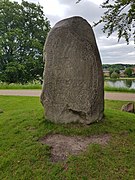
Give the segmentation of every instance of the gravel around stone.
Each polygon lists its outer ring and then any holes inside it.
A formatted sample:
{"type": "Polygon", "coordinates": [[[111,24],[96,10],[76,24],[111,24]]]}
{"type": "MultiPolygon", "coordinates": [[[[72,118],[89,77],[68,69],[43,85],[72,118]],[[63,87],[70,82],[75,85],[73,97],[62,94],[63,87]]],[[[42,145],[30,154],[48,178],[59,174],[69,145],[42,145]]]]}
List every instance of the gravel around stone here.
{"type": "Polygon", "coordinates": [[[44,137],[39,140],[42,144],[45,144],[51,147],[51,161],[54,162],[62,161],[66,160],[68,156],[73,155],[77,155],[81,153],[82,152],[86,151],[87,147],[91,144],[96,143],[94,144],[99,144],[105,146],[103,145],[107,145],[110,139],[110,135],[106,134],[102,135],[94,135],[89,137],[73,136],[68,136],[57,134],[51,134],[53,135],[48,135],[44,137]]]}

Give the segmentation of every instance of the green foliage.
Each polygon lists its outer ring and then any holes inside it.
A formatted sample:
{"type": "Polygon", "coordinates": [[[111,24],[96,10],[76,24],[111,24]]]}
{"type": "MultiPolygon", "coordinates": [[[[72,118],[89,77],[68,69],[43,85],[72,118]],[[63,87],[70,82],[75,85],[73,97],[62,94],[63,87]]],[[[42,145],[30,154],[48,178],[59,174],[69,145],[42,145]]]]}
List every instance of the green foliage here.
{"type": "Polygon", "coordinates": [[[50,29],[50,24],[43,12],[43,8],[39,4],[29,3],[23,0],[20,5],[18,2],[12,2],[8,0],[1,0],[0,5],[0,47],[1,47],[0,52],[0,80],[12,83],[13,82],[19,82],[24,83],[35,79],[39,79],[42,77],[43,69],[42,51],[45,40],[47,34],[50,29]]]}
{"type": "Polygon", "coordinates": [[[70,124],[66,125],[54,124],[43,119],[43,110],[38,97],[18,97],[0,96],[0,108],[4,111],[0,116],[0,179],[43,179],[50,180],[57,179],[61,180],[65,179],[69,180],[74,179],[111,179],[135,179],[135,168],[134,164],[135,150],[135,115],[133,114],[120,111],[122,105],[126,103],[122,101],[105,101],[105,118],[103,122],[93,124],[89,126],[85,126],[78,124],[70,124]],[[111,138],[109,144],[103,146],[96,144],[89,145],[86,151],[77,156],[69,156],[66,162],[52,163],[50,160],[50,155],[51,149],[46,145],[42,145],[38,140],[45,135],[57,133],[74,136],[74,135],[87,136],[103,134],[109,134],[111,138]]]}
{"type": "Polygon", "coordinates": [[[115,79],[119,78],[119,74],[118,73],[114,71],[111,75],[111,78],[115,79]]]}
{"type": "Polygon", "coordinates": [[[115,71],[114,70],[113,68],[109,68],[110,76],[111,78],[111,74],[115,71]]]}
{"type": "Polygon", "coordinates": [[[5,71],[2,75],[1,78],[1,80],[5,81],[9,83],[13,83],[18,82],[16,83],[28,81],[25,79],[26,75],[25,69],[24,65],[20,64],[17,62],[9,62],[6,67],[5,71]]]}
{"type": "MultiPolygon", "coordinates": [[[[107,10],[105,12],[104,14],[98,22],[94,24],[94,26],[99,25],[97,24],[103,23],[103,29],[102,29],[104,33],[107,32],[108,36],[109,37],[112,33],[117,32],[118,41],[122,38],[124,38],[126,41],[128,45],[129,43],[129,41],[133,39],[135,45],[135,28],[134,30],[135,24],[135,1],[133,0],[104,0],[106,1],[102,3],[101,7],[107,10]]],[[[79,0],[75,2],[78,3],[82,0],[79,0]]]]}
{"type": "Polygon", "coordinates": [[[119,75],[120,74],[120,70],[117,68],[115,68],[114,71],[119,75]]]}
{"type": "Polygon", "coordinates": [[[126,68],[130,67],[131,68],[135,67],[135,65],[133,64],[103,64],[102,67],[103,65],[103,69],[114,69],[112,70],[118,69],[120,72],[120,70],[124,70],[126,68]]]}
{"type": "Polygon", "coordinates": [[[117,76],[113,78],[118,78],[120,73],[120,70],[117,68],[111,68],[113,67],[109,68],[110,73],[110,77],[115,76],[117,76]]]}
{"type": "Polygon", "coordinates": [[[126,68],[124,73],[129,77],[133,76],[132,75],[132,69],[130,68],[126,68]]]}
{"type": "Polygon", "coordinates": [[[110,76],[111,78],[111,74],[114,72],[118,73],[120,76],[120,72],[121,70],[130,69],[130,74],[131,76],[127,76],[130,77],[133,75],[131,73],[131,71],[135,66],[134,64],[103,64],[102,66],[103,70],[109,70],[110,72],[110,76]]]}
{"type": "Polygon", "coordinates": [[[135,19],[135,1],[133,0],[106,0],[101,6],[101,7],[106,9],[105,13],[97,23],[95,23],[95,26],[101,23],[103,23],[103,30],[104,34],[106,31],[108,35],[108,38],[113,32],[117,32],[118,40],[118,41],[122,38],[124,38],[126,41],[128,45],[130,43],[128,42],[132,39],[133,39],[135,44],[135,31],[134,27],[135,19]]]}

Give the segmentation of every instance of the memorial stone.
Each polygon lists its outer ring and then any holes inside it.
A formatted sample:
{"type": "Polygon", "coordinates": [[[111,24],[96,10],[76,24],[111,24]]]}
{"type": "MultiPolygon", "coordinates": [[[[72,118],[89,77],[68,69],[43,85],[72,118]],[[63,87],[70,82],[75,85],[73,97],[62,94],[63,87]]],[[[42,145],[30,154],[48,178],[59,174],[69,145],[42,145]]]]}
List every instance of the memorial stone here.
{"type": "Polygon", "coordinates": [[[104,85],[102,68],[101,61],[95,38],[93,31],[91,27],[87,21],[81,17],[70,17],[72,18],[65,19],[57,23],[51,30],[47,38],[44,48],[44,52],[43,56],[45,61],[45,65],[43,79],[44,80],[43,87],[41,95],[41,101],[45,110],[45,115],[46,119],[56,123],[64,123],[77,122],[85,124],[89,124],[98,121],[102,120],[103,116],[104,106],[104,85]]]}

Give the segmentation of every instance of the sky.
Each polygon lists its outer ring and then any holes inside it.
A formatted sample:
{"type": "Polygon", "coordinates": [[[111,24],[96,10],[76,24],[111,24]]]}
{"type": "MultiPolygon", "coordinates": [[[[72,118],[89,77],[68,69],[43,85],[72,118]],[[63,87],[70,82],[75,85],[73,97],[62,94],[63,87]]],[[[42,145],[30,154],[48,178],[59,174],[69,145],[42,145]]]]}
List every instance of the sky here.
{"type": "MultiPolygon", "coordinates": [[[[39,3],[43,8],[45,16],[49,19],[52,28],[55,24],[55,23],[65,18],[71,17],[74,16],[80,16],[84,18],[93,26],[93,22],[97,22],[100,18],[103,15],[104,11],[100,6],[100,4],[105,0],[81,0],[81,2],[76,4],[76,0],[27,0],[30,2],[39,3]]],[[[125,41],[122,39],[119,43],[117,38],[116,33],[107,38],[107,34],[104,34],[101,29],[102,29],[102,25],[99,25],[95,27],[94,26],[93,30],[95,34],[97,43],[101,58],[102,63],[105,64],[114,64],[118,63],[127,64],[135,64],[135,46],[133,42],[132,40],[128,46],[125,41]]],[[[19,2],[22,0],[15,0],[19,2]]]]}

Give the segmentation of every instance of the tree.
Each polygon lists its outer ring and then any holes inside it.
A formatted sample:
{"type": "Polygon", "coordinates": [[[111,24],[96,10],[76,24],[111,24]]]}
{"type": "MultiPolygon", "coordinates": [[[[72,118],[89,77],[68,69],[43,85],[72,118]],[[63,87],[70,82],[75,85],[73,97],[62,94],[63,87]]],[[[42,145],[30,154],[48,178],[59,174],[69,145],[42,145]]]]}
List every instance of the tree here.
{"type": "Polygon", "coordinates": [[[23,0],[21,4],[17,2],[11,2],[8,0],[1,0],[0,4],[0,48],[0,80],[10,82],[19,82],[23,83],[37,79],[42,76],[43,70],[43,62],[42,53],[43,47],[47,34],[50,29],[50,24],[48,20],[45,16],[43,12],[43,8],[39,4],[29,3],[23,0]]]}
{"type": "Polygon", "coordinates": [[[113,72],[111,75],[111,78],[115,79],[119,78],[119,74],[117,72],[113,72]]]}
{"type": "Polygon", "coordinates": [[[120,70],[117,68],[115,68],[114,71],[118,74],[120,74],[120,70]]]}
{"type": "Polygon", "coordinates": [[[109,68],[110,74],[110,78],[113,72],[114,74],[114,72],[118,74],[119,77],[120,72],[118,68],[117,67],[113,68],[115,67],[111,67],[109,68]]]}
{"type": "Polygon", "coordinates": [[[26,75],[26,73],[24,65],[20,64],[17,62],[10,62],[9,64],[8,62],[5,72],[1,75],[3,75],[3,79],[8,83],[17,83],[24,82],[26,75]]]}
{"type": "MultiPolygon", "coordinates": [[[[135,45],[135,0],[106,0],[101,6],[101,7],[106,9],[105,13],[104,14],[98,22],[94,24],[94,26],[99,25],[97,24],[103,23],[103,32],[106,33],[107,31],[108,37],[113,33],[117,31],[118,41],[122,38],[124,38],[126,41],[128,45],[129,43],[129,41],[133,39],[135,45]]],[[[82,0],[77,0],[76,3],[78,3],[82,0]]]]}
{"type": "Polygon", "coordinates": [[[129,41],[133,39],[135,45],[135,0],[107,0],[100,6],[103,8],[107,9],[104,14],[101,18],[94,26],[95,26],[101,23],[104,23],[103,30],[104,34],[106,31],[108,35],[108,38],[113,32],[117,32],[118,40],[118,41],[122,38],[124,38],[126,41],[128,45],[129,43],[129,41]]]}
{"type": "Polygon", "coordinates": [[[111,66],[109,69],[110,78],[111,76],[111,75],[114,71],[114,70],[111,66]]]}
{"type": "Polygon", "coordinates": [[[129,77],[133,76],[132,75],[132,69],[130,68],[126,68],[124,73],[129,77]]]}

